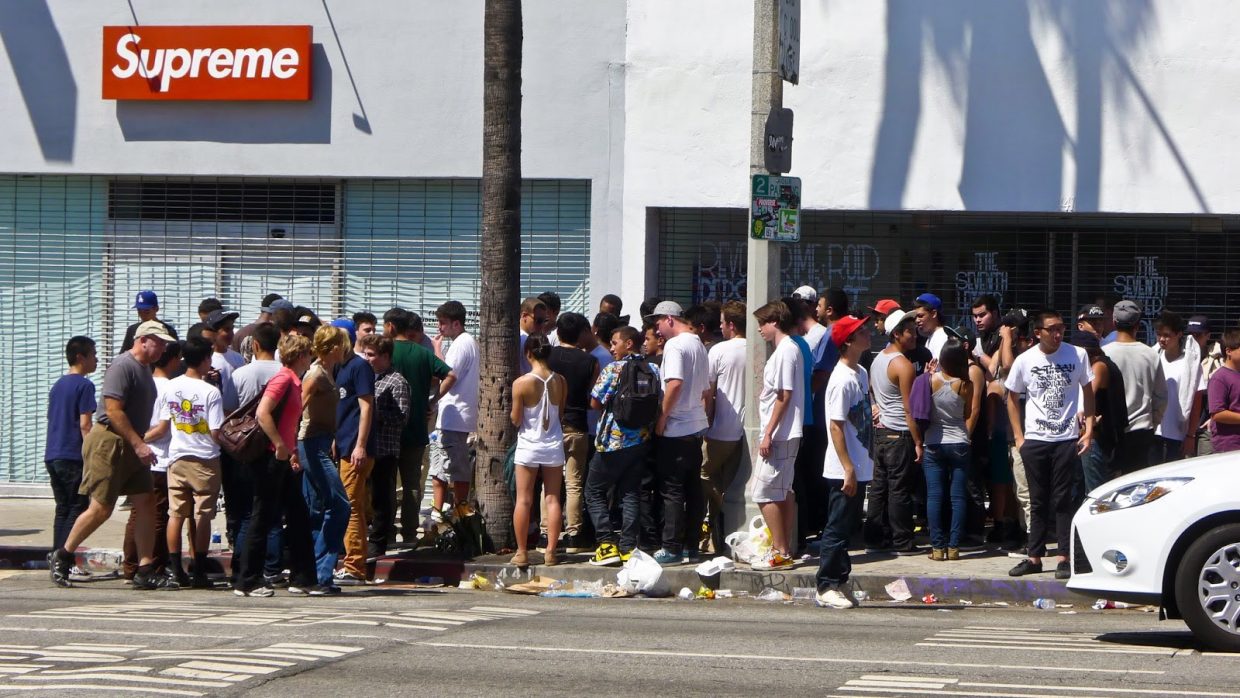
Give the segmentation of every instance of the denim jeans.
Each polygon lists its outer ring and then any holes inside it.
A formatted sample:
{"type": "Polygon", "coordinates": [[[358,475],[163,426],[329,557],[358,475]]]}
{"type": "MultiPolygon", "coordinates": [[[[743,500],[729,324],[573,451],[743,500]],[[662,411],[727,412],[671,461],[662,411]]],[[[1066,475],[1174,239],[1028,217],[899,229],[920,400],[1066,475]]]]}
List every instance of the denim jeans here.
{"type": "Polygon", "coordinates": [[[584,490],[587,508],[595,530],[595,536],[598,543],[617,543],[622,551],[632,551],[638,543],[640,485],[645,461],[650,449],[649,442],[616,451],[595,453],[589,466],[584,490]],[[612,496],[620,504],[618,517],[609,500],[612,496]]]}
{"type": "Polygon", "coordinates": [[[868,490],[868,501],[865,537],[867,546],[874,547],[894,546],[898,549],[912,547],[914,531],[915,498],[918,486],[915,445],[909,432],[878,428],[874,434],[874,474],[868,490]]]}
{"type": "Polygon", "coordinates": [[[861,523],[862,505],[865,499],[866,483],[857,482],[857,491],[851,498],[842,491],[844,479],[828,479],[827,521],[822,535],[820,547],[820,566],[816,576],[818,590],[822,592],[834,587],[838,587],[848,582],[852,567],[848,551],[849,540],[861,523]]]}
{"type": "Polygon", "coordinates": [[[1081,458],[1085,490],[1086,494],[1115,477],[1111,465],[1113,458],[1112,453],[1107,449],[1099,444],[1097,438],[1091,442],[1090,448],[1081,458]]]}
{"type": "Polygon", "coordinates": [[[319,584],[330,584],[339,557],[344,552],[344,537],[350,514],[350,505],[339,473],[331,456],[332,436],[308,437],[299,442],[300,456],[304,474],[303,492],[308,511],[309,527],[314,546],[315,565],[319,584]]]}
{"type": "Polygon", "coordinates": [[[57,459],[44,462],[49,476],[55,502],[55,508],[53,532],[53,550],[61,548],[78,517],[87,507],[89,503],[87,496],[78,493],[82,478],[83,462],[79,460],[64,460],[57,459]]]}
{"type": "Polygon", "coordinates": [[[952,443],[925,446],[923,462],[927,491],[927,513],[931,544],[934,549],[958,548],[964,531],[967,512],[967,482],[971,456],[969,443],[952,443]],[[944,497],[950,497],[950,535],[944,536],[944,497]]]}

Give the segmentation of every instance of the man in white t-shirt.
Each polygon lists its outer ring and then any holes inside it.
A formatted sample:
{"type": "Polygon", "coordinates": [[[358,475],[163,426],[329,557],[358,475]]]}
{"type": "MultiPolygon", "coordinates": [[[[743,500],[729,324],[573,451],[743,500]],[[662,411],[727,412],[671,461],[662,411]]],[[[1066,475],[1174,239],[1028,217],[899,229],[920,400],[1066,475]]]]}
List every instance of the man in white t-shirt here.
{"type": "Polygon", "coordinates": [[[758,506],[771,533],[771,550],[763,558],[752,563],[754,570],[788,569],[793,566],[791,539],[797,502],[793,490],[796,458],[802,435],[806,393],[805,360],[801,350],[789,335],[796,330],[796,322],[787,305],[780,300],[765,305],[753,313],[761,338],[775,346],[764,367],[761,392],[759,396],[760,430],[758,456],[753,480],[752,499],[758,506]]]}
{"type": "Polygon", "coordinates": [[[848,316],[832,323],[830,338],[839,351],[839,360],[831,374],[824,397],[824,411],[828,424],[828,445],[823,473],[828,485],[828,518],[820,544],[820,565],[816,577],[817,586],[816,605],[845,609],[860,605],[846,589],[852,567],[848,552],[849,539],[860,523],[864,498],[864,485],[872,479],[873,463],[869,450],[872,436],[872,419],[868,373],[859,363],[861,357],[871,346],[870,328],[865,324],[869,318],[848,316]]]}
{"type": "Polygon", "coordinates": [[[692,560],[697,555],[700,525],[704,517],[705,499],[701,483],[702,435],[709,425],[705,405],[710,386],[708,354],[703,344],[684,317],[682,307],[674,301],[662,301],[646,319],[666,341],[661,367],[664,390],[661,413],[656,423],[655,457],[664,521],[662,547],[653,557],[661,564],[672,564],[692,560]]]}
{"type": "Polygon", "coordinates": [[[926,339],[926,348],[937,363],[941,349],[948,339],[941,315],[942,303],[939,297],[931,293],[924,293],[916,298],[914,313],[919,334],[926,339]]]}
{"type": "Polygon", "coordinates": [[[442,512],[448,486],[452,486],[454,503],[459,507],[466,503],[473,475],[467,435],[477,429],[479,394],[480,355],[478,345],[472,336],[463,330],[467,312],[459,301],[448,301],[435,310],[440,332],[433,340],[435,353],[452,369],[452,373],[440,383],[437,411],[436,431],[431,435],[429,475],[432,479],[434,512],[442,512]],[[452,341],[447,352],[442,351],[444,339],[452,341]]]}
{"type": "Polygon", "coordinates": [[[1040,573],[1049,537],[1048,522],[1054,517],[1058,549],[1057,580],[1070,578],[1069,556],[1071,525],[1075,501],[1073,496],[1079,457],[1090,449],[1095,412],[1092,368],[1085,350],[1063,342],[1065,324],[1059,312],[1047,310],[1032,317],[1033,333],[1039,344],[1016,356],[1006,380],[1008,415],[1028,483],[1030,506],[1028,557],[1008,572],[1012,576],[1040,573]],[[1025,415],[1022,422],[1020,399],[1022,393],[1025,397],[1025,415]],[[1078,425],[1082,420],[1084,424],[1083,432],[1078,425]]]}
{"type": "Polygon", "coordinates": [[[711,533],[717,555],[728,554],[723,538],[741,524],[740,520],[731,520],[726,516],[725,496],[736,477],[745,454],[744,426],[746,323],[746,307],[740,301],[729,301],[721,308],[721,330],[725,340],[714,345],[708,353],[709,372],[711,388],[706,405],[710,426],[704,437],[702,477],[706,492],[711,533]]]}
{"type": "Polygon", "coordinates": [[[223,424],[224,414],[221,391],[203,379],[211,369],[212,347],[205,339],[191,338],[181,350],[186,373],[169,381],[160,391],[161,399],[156,413],[159,424],[147,436],[168,436],[168,512],[167,543],[170,557],[168,589],[191,584],[185,573],[181,559],[181,540],[184,521],[193,518],[195,551],[193,587],[208,588],[212,585],[204,573],[211,536],[211,522],[214,518],[221,485],[221,471],[218,433],[223,424]]]}
{"type": "Polygon", "coordinates": [[[1167,405],[1156,429],[1155,449],[1151,464],[1165,463],[1193,456],[1196,438],[1196,422],[1191,421],[1195,415],[1199,420],[1201,395],[1206,389],[1200,357],[1199,345],[1191,338],[1184,340],[1185,320],[1177,313],[1165,310],[1155,323],[1159,357],[1166,382],[1167,405]]]}

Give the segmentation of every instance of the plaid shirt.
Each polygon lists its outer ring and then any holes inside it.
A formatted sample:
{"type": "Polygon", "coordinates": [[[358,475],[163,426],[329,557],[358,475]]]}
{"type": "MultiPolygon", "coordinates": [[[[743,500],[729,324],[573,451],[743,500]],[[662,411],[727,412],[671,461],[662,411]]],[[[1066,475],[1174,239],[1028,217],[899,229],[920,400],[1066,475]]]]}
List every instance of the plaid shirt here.
{"type": "MultiPolygon", "coordinates": [[[[603,368],[592,391],[591,396],[605,406],[599,419],[595,445],[598,452],[611,452],[639,445],[650,440],[653,435],[653,429],[649,428],[632,429],[618,424],[610,408],[610,403],[614,399],[619,386],[620,373],[626,360],[643,358],[636,354],[629,354],[624,360],[612,362],[603,368]]],[[[648,363],[656,378],[660,378],[659,367],[652,363],[648,363]]]]}
{"type": "Polygon", "coordinates": [[[376,457],[396,457],[400,452],[402,434],[409,416],[410,406],[410,389],[406,380],[400,373],[390,370],[376,377],[374,403],[375,441],[376,457]]]}

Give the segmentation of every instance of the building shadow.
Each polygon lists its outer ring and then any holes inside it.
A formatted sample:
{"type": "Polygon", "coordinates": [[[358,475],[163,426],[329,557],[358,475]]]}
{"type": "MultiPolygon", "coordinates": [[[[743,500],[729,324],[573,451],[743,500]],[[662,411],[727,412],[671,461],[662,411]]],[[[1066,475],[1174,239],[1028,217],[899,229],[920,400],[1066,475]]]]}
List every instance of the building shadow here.
{"type": "Polygon", "coordinates": [[[0,13],[0,37],[13,70],[44,160],[56,162],[71,162],[74,154],[78,91],[62,39],[45,0],[5,0],[0,13]]]}
{"type": "Polygon", "coordinates": [[[311,99],[306,102],[119,101],[116,105],[116,116],[125,140],[131,142],[152,142],[165,141],[258,144],[326,144],[331,142],[332,116],[333,69],[322,44],[312,44],[312,76],[311,99]]]}

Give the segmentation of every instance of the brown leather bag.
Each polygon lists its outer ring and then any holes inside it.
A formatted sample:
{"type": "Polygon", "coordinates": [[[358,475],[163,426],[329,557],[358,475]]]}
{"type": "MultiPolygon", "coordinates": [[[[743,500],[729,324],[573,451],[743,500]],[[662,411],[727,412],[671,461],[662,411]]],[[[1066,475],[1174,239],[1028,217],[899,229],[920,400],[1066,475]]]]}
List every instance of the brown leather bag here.
{"type": "MultiPolygon", "coordinates": [[[[257,420],[257,410],[266,389],[265,384],[255,396],[228,415],[219,432],[219,442],[222,449],[240,463],[253,463],[265,458],[270,451],[271,441],[257,420]]],[[[273,416],[278,424],[280,404],[273,416]]]]}

